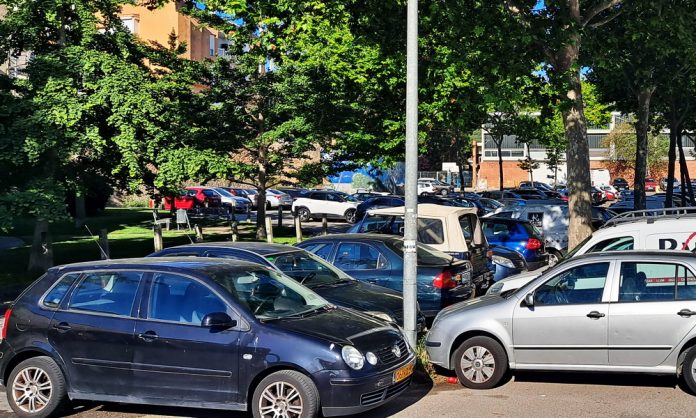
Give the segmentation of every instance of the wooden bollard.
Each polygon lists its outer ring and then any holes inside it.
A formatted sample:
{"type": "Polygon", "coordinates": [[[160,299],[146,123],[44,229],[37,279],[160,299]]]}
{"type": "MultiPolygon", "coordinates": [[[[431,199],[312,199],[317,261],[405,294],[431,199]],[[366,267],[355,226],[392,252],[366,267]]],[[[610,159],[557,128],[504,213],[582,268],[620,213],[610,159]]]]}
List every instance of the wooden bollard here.
{"type": "Polygon", "coordinates": [[[322,217],[322,235],[328,235],[328,222],[326,214],[323,214],[322,217]]]}
{"type": "Polygon", "coordinates": [[[280,229],[282,227],[283,215],[282,205],[279,204],[278,207],[277,214],[278,218],[277,225],[280,229]]]}
{"type": "Polygon", "coordinates": [[[231,234],[232,242],[237,242],[239,238],[238,229],[238,225],[237,221],[234,221],[230,223],[231,229],[231,234]]]}
{"type": "Polygon", "coordinates": [[[294,213],[294,221],[296,237],[296,241],[299,242],[297,243],[302,242],[303,238],[302,232],[301,221],[298,215],[294,213]]]}
{"type": "Polygon", "coordinates": [[[273,243],[273,234],[272,221],[271,217],[267,215],[265,218],[266,235],[266,239],[268,243],[273,243]]]}
{"type": "Polygon", "coordinates": [[[110,254],[108,238],[108,233],[107,229],[101,229],[99,235],[99,239],[101,250],[102,250],[101,257],[102,260],[108,259],[110,258],[110,254]]]}
{"type": "Polygon", "coordinates": [[[162,250],[163,248],[163,243],[162,230],[161,225],[157,224],[153,226],[154,238],[154,251],[157,252],[162,250]]]}
{"type": "Polygon", "coordinates": [[[201,242],[204,240],[203,231],[201,226],[195,223],[194,228],[196,235],[196,240],[197,242],[201,242]]]}

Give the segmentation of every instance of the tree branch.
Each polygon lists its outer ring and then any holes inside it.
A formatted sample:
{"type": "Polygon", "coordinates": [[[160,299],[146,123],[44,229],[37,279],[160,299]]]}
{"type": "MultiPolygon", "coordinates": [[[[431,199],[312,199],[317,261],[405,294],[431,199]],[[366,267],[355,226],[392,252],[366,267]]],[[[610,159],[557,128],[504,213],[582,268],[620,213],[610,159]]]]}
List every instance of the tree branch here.
{"type": "Polygon", "coordinates": [[[620,15],[621,15],[622,10],[618,10],[618,11],[612,14],[606,18],[594,23],[588,25],[592,28],[597,28],[602,26],[608,23],[620,15]]]}
{"type": "Polygon", "coordinates": [[[603,0],[593,7],[589,9],[587,13],[584,17],[580,23],[583,27],[589,24],[589,22],[602,12],[608,9],[618,5],[622,3],[622,0],[603,0]]]}

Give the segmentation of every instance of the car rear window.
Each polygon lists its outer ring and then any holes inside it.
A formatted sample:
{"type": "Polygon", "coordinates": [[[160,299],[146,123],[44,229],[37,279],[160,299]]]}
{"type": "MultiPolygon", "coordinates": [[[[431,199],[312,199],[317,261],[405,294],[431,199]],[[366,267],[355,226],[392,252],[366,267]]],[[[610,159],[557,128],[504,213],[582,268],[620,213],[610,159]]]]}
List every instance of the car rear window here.
{"type": "MultiPolygon", "coordinates": [[[[418,243],[417,246],[417,264],[420,266],[436,266],[449,265],[456,261],[453,257],[446,254],[426,245],[418,243]]],[[[393,241],[385,242],[386,245],[402,256],[404,246],[402,241],[393,241]]]]}

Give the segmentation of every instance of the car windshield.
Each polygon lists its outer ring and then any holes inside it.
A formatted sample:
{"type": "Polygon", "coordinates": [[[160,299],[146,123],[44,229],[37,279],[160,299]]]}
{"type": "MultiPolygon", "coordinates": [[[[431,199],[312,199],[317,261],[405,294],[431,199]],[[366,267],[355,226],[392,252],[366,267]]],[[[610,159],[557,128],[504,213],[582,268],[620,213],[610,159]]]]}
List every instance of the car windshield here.
{"type": "Polygon", "coordinates": [[[254,189],[243,189],[246,193],[250,195],[254,195],[258,194],[258,191],[254,189]]]}
{"type": "Polygon", "coordinates": [[[215,188],[214,190],[223,196],[232,198],[235,196],[227,190],[222,188],[215,188]]]}
{"type": "Polygon", "coordinates": [[[261,268],[250,267],[243,269],[222,269],[212,272],[211,277],[224,288],[243,307],[259,319],[279,319],[306,314],[328,306],[328,302],[320,296],[291,278],[280,273],[261,268]]]}
{"type": "MultiPolygon", "coordinates": [[[[417,264],[420,266],[439,266],[452,264],[455,260],[453,257],[443,252],[437,250],[427,245],[417,243],[417,264]]],[[[396,240],[394,241],[388,241],[384,243],[399,254],[403,254],[404,243],[400,240],[396,240]]]]}
{"type": "Polygon", "coordinates": [[[277,268],[290,277],[310,288],[325,286],[330,286],[343,283],[351,282],[354,280],[322,259],[307,252],[301,251],[295,251],[295,252],[271,255],[264,257],[269,261],[274,264],[277,268]]]}

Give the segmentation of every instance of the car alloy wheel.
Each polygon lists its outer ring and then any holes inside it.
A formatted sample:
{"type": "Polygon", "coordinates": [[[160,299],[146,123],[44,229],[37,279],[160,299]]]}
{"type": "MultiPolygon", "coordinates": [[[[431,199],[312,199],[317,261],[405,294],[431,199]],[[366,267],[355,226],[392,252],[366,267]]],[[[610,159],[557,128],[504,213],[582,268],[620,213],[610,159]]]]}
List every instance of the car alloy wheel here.
{"type": "Polygon", "coordinates": [[[449,192],[448,191],[447,189],[442,189],[440,193],[443,196],[447,196],[449,192]]]}
{"type": "Polygon", "coordinates": [[[297,213],[300,220],[300,221],[305,222],[309,221],[310,219],[310,213],[308,209],[306,208],[299,208],[298,210],[297,208],[297,213]]]}
{"type": "Polygon", "coordinates": [[[560,259],[560,258],[559,254],[554,251],[550,251],[548,257],[548,267],[552,267],[559,263],[560,259]]]}
{"type": "Polygon", "coordinates": [[[19,409],[25,412],[33,414],[42,411],[49,403],[53,390],[53,384],[45,371],[37,367],[29,367],[24,369],[17,375],[12,383],[12,400],[19,409]]]}
{"type": "Polygon", "coordinates": [[[62,372],[54,360],[49,357],[42,356],[28,359],[23,361],[14,368],[6,382],[6,393],[10,405],[17,416],[25,418],[43,418],[54,415],[64,407],[67,401],[65,382],[62,372]]]}
{"type": "Polygon", "coordinates": [[[352,210],[348,210],[345,215],[345,218],[348,223],[353,224],[356,222],[356,210],[350,209],[352,210]]]}
{"type": "Polygon", "coordinates": [[[315,385],[309,377],[299,372],[291,370],[281,370],[268,376],[261,381],[254,392],[251,405],[252,413],[255,418],[313,418],[319,415],[319,395],[315,385]]]}

